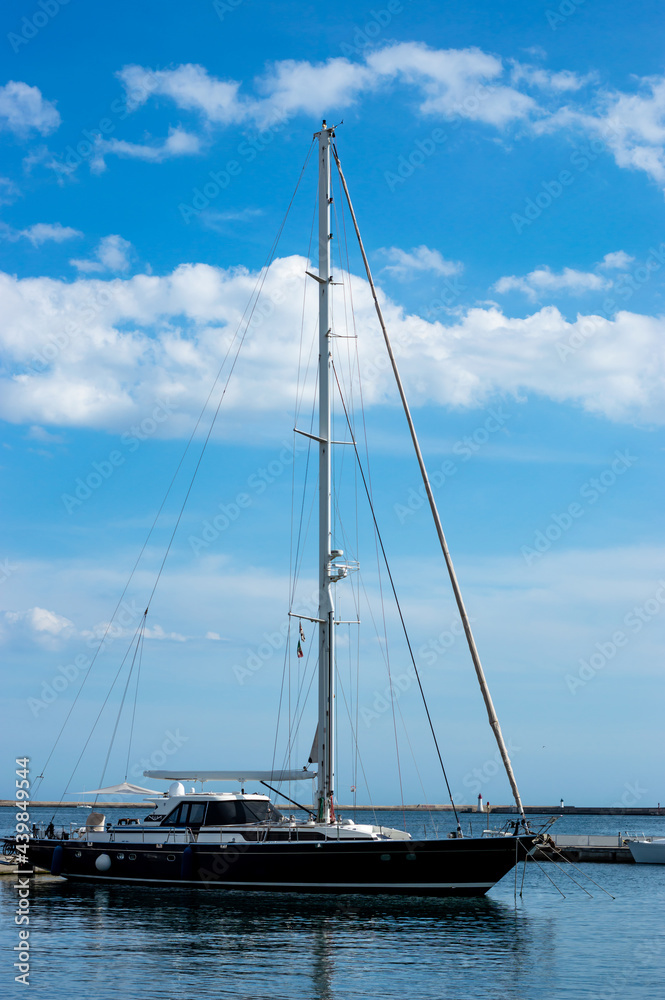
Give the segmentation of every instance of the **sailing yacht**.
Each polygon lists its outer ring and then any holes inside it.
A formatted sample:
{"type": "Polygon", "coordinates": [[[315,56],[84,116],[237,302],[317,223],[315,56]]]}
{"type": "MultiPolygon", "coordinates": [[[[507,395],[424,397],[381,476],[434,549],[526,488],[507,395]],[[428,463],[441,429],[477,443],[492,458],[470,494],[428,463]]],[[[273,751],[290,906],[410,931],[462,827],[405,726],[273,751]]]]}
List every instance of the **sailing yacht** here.
{"type": "Polygon", "coordinates": [[[452,564],[360,236],[334,140],[336,132],[324,122],[315,137],[318,160],[318,273],[312,275],[318,295],[318,433],[299,432],[314,440],[318,456],[318,610],[310,619],[318,628],[318,724],[309,767],[257,771],[244,769],[208,770],[195,767],[144,771],[146,779],[170,782],[164,794],[133,786],[111,788],[148,794],[153,806],[144,819],[122,818],[110,823],[95,807],[82,827],[37,829],[26,852],[30,863],[68,879],[194,887],[203,889],[305,893],[361,893],[424,896],[483,895],[533,849],[537,838],[530,832],[452,564]],[[351,568],[340,549],[334,548],[331,512],[331,420],[332,373],[331,297],[331,164],[333,157],[339,172],[405,412],[453,590],[488,713],[515,798],[518,819],[511,836],[463,837],[460,825],[447,839],[415,839],[401,830],[339,818],[335,812],[335,703],[336,677],[334,585],[343,580],[351,568]],[[275,784],[316,781],[312,810],[305,808],[305,819],[281,813],[264,791],[244,791],[256,782],[275,792],[275,784]],[[220,792],[186,790],[184,782],[231,782],[240,785],[240,791],[220,792]]]}

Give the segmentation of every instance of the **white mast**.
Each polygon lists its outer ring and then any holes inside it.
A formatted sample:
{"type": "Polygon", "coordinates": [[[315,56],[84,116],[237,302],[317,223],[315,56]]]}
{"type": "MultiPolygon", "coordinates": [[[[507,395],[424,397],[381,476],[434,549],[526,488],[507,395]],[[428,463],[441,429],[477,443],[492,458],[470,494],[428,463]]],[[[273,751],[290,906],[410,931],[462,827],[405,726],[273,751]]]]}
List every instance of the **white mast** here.
{"type": "Polygon", "coordinates": [[[319,134],[319,180],[318,187],[319,209],[319,251],[318,274],[319,304],[319,608],[319,698],[317,759],[318,767],[318,819],[323,822],[330,823],[334,788],[334,609],[332,595],[331,560],[331,424],[330,391],[331,341],[329,295],[331,283],[330,247],[332,236],[330,228],[330,142],[332,131],[324,120],[319,134]]]}

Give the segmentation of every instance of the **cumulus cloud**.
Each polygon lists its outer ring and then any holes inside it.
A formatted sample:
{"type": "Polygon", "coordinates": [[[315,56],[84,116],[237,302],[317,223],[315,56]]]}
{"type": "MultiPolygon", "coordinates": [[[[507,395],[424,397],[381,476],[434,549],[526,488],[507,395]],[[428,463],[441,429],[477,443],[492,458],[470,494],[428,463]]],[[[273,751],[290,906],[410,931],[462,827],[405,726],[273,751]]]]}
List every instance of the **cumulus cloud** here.
{"type": "Polygon", "coordinates": [[[0,234],[6,239],[14,241],[24,237],[37,247],[48,241],[59,243],[83,235],[81,232],[71,227],[65,226],[59,223],[38,223],[21,230],[15,230],[3,224],[0,228],[0,234]]]}
{"type": "Polygon", "coordinates": [[[20,191],[17,185],[9,178],[0,176],[0,206],[12,204],[20,194],[20,191]]]}
{"type": "Polygon", "coordinates": [[[493,290],[501,294],[513,291],[519,291],[525,294],[533,301],[540,299],[543,295],[561,292],[574,295],[579,295],[592,291],[601,291],[611,286],[610,280],[592,272],[584,272],[566,267],[559,273],[552,272],[550,268],[546,266],[535,270],[522,277],[514,276],[503,276],[493,286],[493,290]]]}
{"type": "Polygon", "coordinates": [[[218,79],[200,65],[186,64],[169,70],[155,71],[136,65],[124,67],[118,74],[126,92],[129,108],[137,109],[153,96],[167,96],[179,109],[197,112],[207,125],[225,125],[247,122],[263,125],[267,121],[282,120],[296,113],[322,114],[330,107],[341,109],[351,106],[361,95],[397,84],[413,88],[421,97],[420,109],[422,113],[448,116],[457,114],[500,127],[511,121],[528,116],[538,109],[535,100],[500,81],[506,71],[501,60],[476,48],[435,50],[422,43],[408,42],[388,45],[367,54],[363,61],[354,62],[342,57],[333,57],[324,62],[284,60],[271,64],[263,75],[254,81],[254,94],[242,94],[240,81],[218,79]]]}
{"type": "Polygon", "coordinates": [[[106,155],[116,155],[122,158],[138,159],[150,162],[160,163],[167,159],[182,156],[197,155],[201,149],[201,145],[199,137],[180,128],[171,128],[166,138],[160,141],[140,144],[114,138],[108,139],[98,138],[95,144],[94,151],[90,161],[90,167],[93,173],[100,173],[106,170],[106,155]]]}
{"type": "Polygon", "coordinates": [[[652,76],[638,79],[635,93],[599,90],[590,106],[564,106],[532,125],[536,133],[564,130],[575,131],[588,137],[593,135],[612,154],[618,166],[645,172],[653,180],[665,188],[665,76],[652,76]]]}
{"type": "MultiPolygon", "coordinates": [[[[317,116],[333,106],[341,112],[367,94],[400,88],[415,95],[419,114],[449,120],[458,116],[504,131],[519,124],[534,134],[561,131],[600,137],[620,167],[641,170],[665,186],[665,75],[638,79],[631,93],[598,86],[595,72],[582,75],[566,69],[556,71],[501,58],[475,47],[463,49],[434,49],[421,42],[390,43],[365,52],[357,62],[337,56],[322,62],[287,60],[272,62],[263,75],[249,82],[217,78],[195,63],[157,71],[134,64],[118,71],[130,110],[141,108],[150,98],[165,97],[181,110],[196,113],[208,131],[211,127],[284,121],[297,112],[317,116]],[[583,91],[594,83],[593,91],[583,91]]],[[[168,156],[197,153],[197,136],[178,130],[161,143],[137,144],[114,139],[100,141],[98,158],[92,161],[93,169],[104,169],[104,158],[109,152],[158,162],[168,156]]]]}
{"type": "MultiPolygon", "coordinates": [[[[34,607],[24,611],[0,611],[0,643],[16,645],[34,645],[49,650],[61,648],[67,641],[84,639],[100,641],[105,638],[105,645],[109,646],[118,639],[130,639],[135,635],[136,627],[127,628],[115,623],[101,622],[89,628],[78,629],[72,620],[54,611],[39,607],[34,607]]],[[[198,636],[189,636],[173,631],[167,631],[158,623],[144,629],[144,636],[148,640],[183,643],[198,636]]],[[[220,638],[212,634],[205,638],[220,638]]]]}
{"type": "Polygon", "coordinates": [[[36,131],[45,135],[57,129],[61,121],[60,116],[54,104],[43,98],[39,88],[30,86],[23,82],[11,81],[0,88],[0,127],[11,131],[20,136],[36,131]]]}
{"type": "Polygon", "coordinates": [[[379,251],[391,261],[383,269],[401,280],[405,280],[419,273],[429,272],[443,276],[449,276],[461,273],[463,267],[461,263],[444,259],[439,250],[429,248],[424,244],[406,251],[396,247],[383,248],[379,251]]]}
{"type": "Polygon", "coordinates": [[[117,75],[124,87],[128,109],[133,110],[143,105],[151,96],[163,96],[171,99],[178,107],[199,112],[208,120],[223,124],[241,121],[245,115],[245,109],[238,95],[240,84],[235,81],[224,81],[210,76],[204,67],[194,64],[183,64],[174,69],[154,71],[137,65],[129,65],[122,68],[117,75]]]}
{"type": "Polygon", "coordinates": [[[535,99],[501,83],[504,68],[501,60],[474,47],[461,50],[435,50],[422,43],[405,42],[387,46],[368,54],[367,63],[379,78],[393,79],[415,87],[424,96],[419,110],[427,115],[461,116],[493,125],[500,128],[517,119],[527,118],[538,110],[535,99]]]}
{"type": "Polygon", "coordinates": [[[627,268],[629,264],[634,262],[635,258],[624,251],[617,251],[606,254],[601,262],[597,266],[600,268],[610,270],[614,269],[621,270],[627,268]]]}
{"type": "Polygon", "coordinates": [[[591,73],[581,76],[571,71],[566,70],[560,71],[552,71],[541,67],[537,67],[527,64],[521,64],[515,60],[511,60],[512,68],[510,74],[511,82],[516,85],[522,82],[539,89],[558,93],[576,91],[590,83],[597,81],[597,74],[591,73]]]}
{"type": "Polygon", "coordinates": [[[130,265],[130,255],[132,248],[131,243],[115,233],[102,238],[94,253],[94,259],[87,260],[83,259],[73,259],[69,262],[83,273],[98,273],[106,271],[120,272],[128,270],[130,265]]]}
{"type": "MultiPolygon", "coordinates": [[[[205,399],[214,373],[222,366],[258,277],[242,268],[224,270],[201,264],[186,264],[165,277],[142,275],[110,281],[82,279],[69,283],[48,278],[18,278],[0,274],[0,292],[4,305],[0,342],[5,374],[0,377],[0,417],[15,423],[102,428],[121,433],[152,413],[158,400],[167,401],[173,413],[161,424],[161,433],[176,437],[188,432],[205,399]]],[[[518,399],[530,393],[579,406],[615,420],[665,421],[665,319],[620,311],[613,319],[581,315],[571,323],[552,305],[524,318],[509,318],[497,306],[469,309],[450,326],[406,314],[399,305],[380,292],[409,397],[414,406],[432,403],[454,407],[477,407],[505,394],[518,399]],[[561,344],[576,345],[562,356],[561,344]]],[[[276,260],[266,278],[263,295],[225,397],[219,433],[241,437],[260,420],[265,434],[277,433],[293,410],[299,346],[292,332],[300,327],[306,259],[293,257],[276,260]]],[[[365,402],[372,407],[397,401],[388,371],[374,364],[384,352],[367,283],[360,276],[351,279],[365,402]]],[[[315,295],[309,298],[305,329],[315,328],[315,295]]],[[[341,297],[335,316],[344,314],[341,297]]]]}
{"type": "Polygon", "coordinates": [[[67,639],[75,634],[75,627],[73,622],[53,611],[38,607],[34,607],[26,611],[0,611],[0,639],[5,642],[12,638],[16,640],[34,642],[47,648],[55,648],[59,640],[67,639]]]}
{"type": "Polygon", "coordinates": [[[522,292],[533,301],[541,300],[545,295],[554,296],[558,294],[581,295],[590,292],[603,291],[615,285],[615,279],[598,272],[623,271],[636,259],[624,251],[620,250],[605,255],[601,261],[595,264],[593,272],[585,272],[566,267],[561,272],[556,273],[546,266],[538,268],[524,276],[503,276],[491,287],[501,295],[512,291],[522,292]]]}

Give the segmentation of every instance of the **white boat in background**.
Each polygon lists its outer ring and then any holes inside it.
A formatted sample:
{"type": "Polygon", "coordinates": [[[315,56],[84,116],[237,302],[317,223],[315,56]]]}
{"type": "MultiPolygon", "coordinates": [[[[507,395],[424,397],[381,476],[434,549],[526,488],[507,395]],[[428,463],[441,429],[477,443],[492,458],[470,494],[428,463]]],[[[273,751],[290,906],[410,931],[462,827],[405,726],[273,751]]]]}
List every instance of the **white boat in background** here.
{"type": "Polygon", "coordinates": [[[659,837],[643,837],[638,839],[628,841],[628,846],[633,858],[636,863],[653,864],[665,864],[665,838],[659,837]]]}

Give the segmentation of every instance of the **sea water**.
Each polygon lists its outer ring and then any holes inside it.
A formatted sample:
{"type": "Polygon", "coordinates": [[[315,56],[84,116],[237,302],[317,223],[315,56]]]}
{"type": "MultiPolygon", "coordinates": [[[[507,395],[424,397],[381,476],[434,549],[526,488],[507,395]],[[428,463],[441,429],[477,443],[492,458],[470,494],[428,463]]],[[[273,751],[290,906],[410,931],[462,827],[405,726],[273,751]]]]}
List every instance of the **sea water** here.
{"type": "MultiPolygon", "coordinates": [[[[665,965],[665,865],[585,864],[578,867],[531,864],[510,873],[483,898],[433,900],[358,896],[327,897],[126,886],[109,884],[77,885],[48,877],[35,880],[30,888],[30,987],[14,982],[18,927],[14,921],[18,897],[13,876],[0,878],[1,938],[0,996],[33,996],[40,1000],[92,996],[100,1000],[143,997],[156,1000],[202,998],[348,1000],[355,998],[434,1000],[588,1000],[653,1000],[662,996],[665,965]]],[[[556,821],[552,832],[614,834],[625,831],[665,836],[665,817],[563,817],[556,821]]],[[[428,815],[379,812],[379,823],[405,827],[415,836],[436,836],[428,815]]],[[[462,816],[463,832],[481,832],[485,816],[462,816]]],[[[11,833],[13,810],[0,809],[0,833],[11,833]]],[[[441,837],[453,826],[447,813],[432,817],[441,837]]],[[[85,822],[86,810],[66,810],[56,820],[85,822]]],[[[34,822],[52,815],[34,808],[34,822]]],[[[373,816],[358,812],[358,820],[373,821],[373,816]]],[[[505,817],[495,816],[490,825],[500,825],[505,817]]],[[[547,820],[533,817],[534,829],[547,820]]]]}

